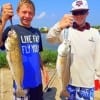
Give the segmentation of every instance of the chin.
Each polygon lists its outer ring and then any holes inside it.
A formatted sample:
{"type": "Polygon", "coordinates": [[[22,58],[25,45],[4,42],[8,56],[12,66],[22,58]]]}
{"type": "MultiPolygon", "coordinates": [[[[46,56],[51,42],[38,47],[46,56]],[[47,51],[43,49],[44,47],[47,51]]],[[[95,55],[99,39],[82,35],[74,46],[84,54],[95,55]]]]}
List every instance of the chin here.
{"type": "Polygon", "coordinates": [[[77,23],[79,26],[84,25],[85,22],[77,22],[77,23]]]}
{"type": "Polygon", "coordinates": [[[24,23],[23,25],[27,27],[30,27],[30,24],[24,23]]]}

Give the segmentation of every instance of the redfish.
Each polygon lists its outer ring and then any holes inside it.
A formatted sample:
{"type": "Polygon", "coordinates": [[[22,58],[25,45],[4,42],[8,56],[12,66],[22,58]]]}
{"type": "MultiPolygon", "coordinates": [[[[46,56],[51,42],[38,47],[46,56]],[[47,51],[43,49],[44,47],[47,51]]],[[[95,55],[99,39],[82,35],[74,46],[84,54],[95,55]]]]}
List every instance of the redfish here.
{"type": "Polygon", "coordinates": [[[67,95],[66,86],[68,85],[70,78],[70,71],[71,57],[71,51],[70,42],[65,40],[59,45],[58,50],[58,54],[57,58],[56,67],[57,71],[61,86],[61,97],[63,95],[67,95]]]}

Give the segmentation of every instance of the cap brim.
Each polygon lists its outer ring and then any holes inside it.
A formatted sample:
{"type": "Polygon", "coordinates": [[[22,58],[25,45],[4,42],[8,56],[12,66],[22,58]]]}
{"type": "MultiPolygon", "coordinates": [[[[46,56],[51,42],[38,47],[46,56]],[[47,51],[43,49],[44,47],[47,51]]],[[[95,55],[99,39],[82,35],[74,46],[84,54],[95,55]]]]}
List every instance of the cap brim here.
{"type": "Polygon", "coordinates": [[[71,12],[75,11],[86,10],[90,10],[88,9],[75,9],[70,11],[71,12]]]}

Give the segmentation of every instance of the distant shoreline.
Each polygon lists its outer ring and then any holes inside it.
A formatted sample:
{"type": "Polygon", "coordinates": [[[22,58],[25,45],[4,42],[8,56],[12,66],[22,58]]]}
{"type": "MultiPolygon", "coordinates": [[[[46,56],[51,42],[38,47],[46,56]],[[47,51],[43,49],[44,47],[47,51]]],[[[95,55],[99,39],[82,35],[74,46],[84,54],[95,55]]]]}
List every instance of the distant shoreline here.
{"type": "Polygon", "coordinates": [[[49,43],[46,39],[46,34],[44,32],[42,35],[41,33],[42,39],[43,48],[45,48],[51,50],[57,50],[58,46],[58,44],[53,44],[49,43]]]}

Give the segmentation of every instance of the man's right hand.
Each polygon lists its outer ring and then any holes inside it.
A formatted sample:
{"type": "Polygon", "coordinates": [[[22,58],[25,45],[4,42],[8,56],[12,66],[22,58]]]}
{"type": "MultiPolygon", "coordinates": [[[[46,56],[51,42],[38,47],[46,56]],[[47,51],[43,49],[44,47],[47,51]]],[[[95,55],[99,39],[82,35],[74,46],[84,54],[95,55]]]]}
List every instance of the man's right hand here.
{"type": "Polygon", "coordinates": [[[61,29],[72,26],[73,22],[73,16],[70,14],[65,14],[61,20],[59,22],[59,28],[61,29]]]}

